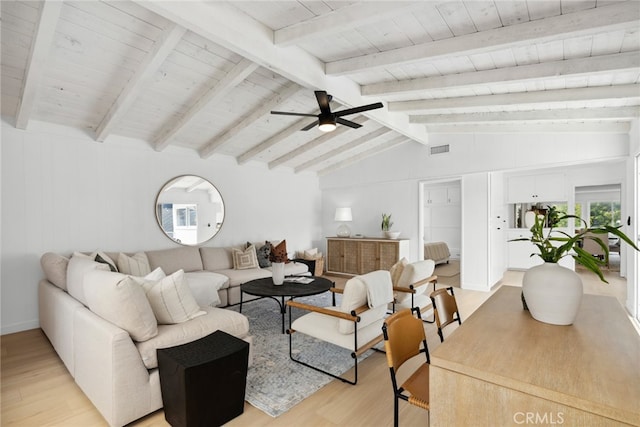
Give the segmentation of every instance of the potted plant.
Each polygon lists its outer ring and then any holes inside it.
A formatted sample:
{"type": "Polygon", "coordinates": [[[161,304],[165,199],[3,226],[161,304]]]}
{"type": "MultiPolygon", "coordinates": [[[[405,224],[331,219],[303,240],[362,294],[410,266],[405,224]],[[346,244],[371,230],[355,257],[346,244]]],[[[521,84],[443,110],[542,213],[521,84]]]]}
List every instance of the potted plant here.
{"type": "Polygon", "coordinates": [[[381,228],[383,232],[384,235],[388,238],[393,239],[397,238],[400,234],[400,232],[397,232],[391,231],[391,227],[393,226],[393,222],[391,222],[391,214],[387,214],[383,213],[382,215],[382,219],[381,228]]]}
{"type": "Polygon", "coordinates": [[[566,325],[573,323],[579,308],[583,292],[581,279],[573,270],[557,265],[564,256],[571,256],[576,262],[596,274],[604,282],[608,284],[600,268],[608,264],[609,252],[608,238],[609,234],[616,236],[636,250],[639,248],[617,227],[610,226],[590,227],[579,217],[558,212],[555,206],[548,206],[544,215],[536,215],[530,238],[518,238],[510,241],[529,241],[537,247],[539,252],[530,256],[539,256],[545,263],[526,270],[523,280],[523,301],[535,319],[551,324],[566,325]],[[573,218],[578,220],[585,226],[574,235],[557,229],[559,222],[573,218]],[[602,259],[582,249],[585,239],[593,240],[601,248],[604,255],[602,259]],[[606,243],[599,236],[604,236],[606,243]]]}

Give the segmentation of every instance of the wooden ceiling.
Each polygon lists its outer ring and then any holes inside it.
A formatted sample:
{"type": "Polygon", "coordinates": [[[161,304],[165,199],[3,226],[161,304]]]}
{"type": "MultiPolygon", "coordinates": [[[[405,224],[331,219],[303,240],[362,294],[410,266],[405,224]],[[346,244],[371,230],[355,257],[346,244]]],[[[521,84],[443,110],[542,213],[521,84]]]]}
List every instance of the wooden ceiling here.
{"type": "Polygon", "coordinates": [[[215,155],[232,156],[241,164],[251,161],[266,163],[269,168],[284,167],[323,174],[401,143],[428,143],[431,132],[628,132],[630,120],[638,116],[640,101],[640,1],[566,0],[326,1],[1,1],[1,19],[2,114],[20,128],[26,128],[31,120],[50,122],[85,130],[97,140],[108,144],[110,134],[143,139],[160,152],[172,145],[196,150],[203,159],[215,155]],[[339,125],[335,132],[299,131],[314,119],[271,115],[270,110],[318,113],[313,90],[326,90],[333,95],[333,111],[382,100],[385,108],[347,117],[364,125],[356,130],[339,125]]]}

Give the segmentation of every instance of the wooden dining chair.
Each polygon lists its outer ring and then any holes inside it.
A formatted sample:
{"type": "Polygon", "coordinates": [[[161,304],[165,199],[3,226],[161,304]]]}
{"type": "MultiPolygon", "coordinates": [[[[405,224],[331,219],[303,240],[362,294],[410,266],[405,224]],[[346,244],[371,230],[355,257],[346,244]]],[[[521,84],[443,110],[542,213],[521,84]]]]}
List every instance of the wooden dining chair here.
{"type": "Polygon", "coordinates": [[[394,393],[394,426],[397,427],[399,422],[399,401],[402,400],[429,411],[429,368],[430,358],[424,329],[419,307],[404,309],[393,314],[386,318],[382,327],[386,354],[394,393]],[[398,385],[397,373],[404,363],[423,352],[426,357],[425,363],[420,365],[402,384],[398,385]]]}
{"type": "Polygon", "coordinates": [[[461,319],[454,292],[452,287],[445,288],[441,288],[431,293],[430,296],[434,309],[434,314],[439,336],[442,343],[444,340],[442,329],[456,321],[461,325],[461,319]]]}

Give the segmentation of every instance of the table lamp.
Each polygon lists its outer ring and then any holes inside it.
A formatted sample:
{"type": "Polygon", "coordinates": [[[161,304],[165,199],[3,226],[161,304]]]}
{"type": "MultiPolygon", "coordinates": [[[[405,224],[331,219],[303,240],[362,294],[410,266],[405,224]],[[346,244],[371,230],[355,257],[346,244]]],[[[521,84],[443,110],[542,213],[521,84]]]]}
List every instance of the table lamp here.
{"type": "Polygon", "coordinates": [[[337,237],[349,237],[351,233],[349,227],[345,222],[352,221],[352,213],[350,207],[346,207],[344,208],[336,208],[334,220],[340,222],[344,222],[337,228],[337,237]]]}

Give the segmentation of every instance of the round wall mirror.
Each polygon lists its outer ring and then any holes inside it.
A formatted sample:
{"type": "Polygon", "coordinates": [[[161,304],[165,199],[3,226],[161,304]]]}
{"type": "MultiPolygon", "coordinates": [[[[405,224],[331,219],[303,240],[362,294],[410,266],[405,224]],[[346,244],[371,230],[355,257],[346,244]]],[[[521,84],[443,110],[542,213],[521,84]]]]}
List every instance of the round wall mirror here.
{"type": "Polygon", "coordinates": [[[180,244],[190,246],[199,245],[213,238],[221,228],[225,213],[224,204],[221,195],[214,185],[202,177],[191,175],[183,175],[172,179],[163,186],[158,195],[155,208],[158,224],[168,238],[180,244]]]}

